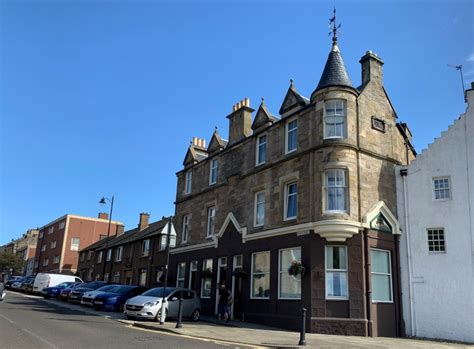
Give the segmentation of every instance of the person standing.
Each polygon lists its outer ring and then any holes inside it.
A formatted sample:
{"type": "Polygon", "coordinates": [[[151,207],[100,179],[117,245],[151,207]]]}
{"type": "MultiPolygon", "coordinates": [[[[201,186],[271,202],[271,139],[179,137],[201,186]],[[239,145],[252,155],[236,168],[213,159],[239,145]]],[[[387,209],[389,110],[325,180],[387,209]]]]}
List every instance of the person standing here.
{"type": "Polygon", "coordinates": [[[230,318],[229,314],[228,307],[229,300],[231,296],[230,291],[228,290],[224,281],[221,285],[219,292],[218,313],[218,319],[221,320],[221,319],[227,321],[225,322],[229,322],[230,318]]]}
{"type": "Polygon", "coordinates": [[[4,298],[6,293],[5,294],[5,290],[4,283],[2,282],[0,282],[0,301],[3,301],[4,298]]]}

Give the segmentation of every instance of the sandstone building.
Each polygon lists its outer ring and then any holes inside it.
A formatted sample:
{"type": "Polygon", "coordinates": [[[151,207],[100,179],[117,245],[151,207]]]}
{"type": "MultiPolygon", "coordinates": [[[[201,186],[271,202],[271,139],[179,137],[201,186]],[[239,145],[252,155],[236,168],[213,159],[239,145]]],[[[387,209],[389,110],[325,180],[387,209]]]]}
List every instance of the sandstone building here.
{"type": "Polygon", "coordinates": [[[217,310],[216,290],[224,280],[233,293],[232,317],[290,328],[298,328],[302,306],[308,308],[307,327],[312,332],[354,335],[395,336],[404,333],[400,297],[398,245],[400,231],[398,222],[394,166],[408,164],[416,155],[411,143],[411,134],[406,124],[398,123],[396,113],[383,85],[383,60],[369,50],[361,59],[362,79],[360,87],[354,87],[346,71],[335,35],[332,46],[320,80],[309,99],[300,94],[292,81],[281,106],[278,117],[270,113],[263,100],[253,118],[249,100],[245,99],[234,106],[229,116],[229,139],[225,141],[215,129],[208,147],[203,139],[194,138],[185,157],[183,169],[177,173],[176,214],[177,247],[171,251],[170,275],[175,275],[176,283],[194,288],[200,293],[203,313],[215,314],[217,310]]]}

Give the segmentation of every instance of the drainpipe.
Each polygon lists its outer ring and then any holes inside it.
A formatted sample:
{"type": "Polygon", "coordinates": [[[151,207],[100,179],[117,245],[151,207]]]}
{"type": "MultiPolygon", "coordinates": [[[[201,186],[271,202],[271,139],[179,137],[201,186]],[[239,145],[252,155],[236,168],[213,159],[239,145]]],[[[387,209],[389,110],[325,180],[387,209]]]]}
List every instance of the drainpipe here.
{"type": "Polygon", "coordinates": [[[407,185],[406,178],[408,173],[407,169],[400,170],[400,174],[402,178],[403,185],[404,207],[405,236],[407,247],[408,271],[409,297],[410,316],[411,336],[416,336],[415,316],[414,303],[414,297],[412,275],[412,264],[411,245],[411,241],[409,221],[409,210],[407,191],[407,185]]]}
{"type": "Polygon", "coordinates": [[[364,231],[364,248],[365,268],[365,272],[366,294],[366,309],[368,324],[368,336],[372,336],[373,331],[372,330],[372,325],[370,324],[371,320],[371,297],[370,274],[370,267],[369,256],[368,235],[368,231],[366,228],[364,231]]]}

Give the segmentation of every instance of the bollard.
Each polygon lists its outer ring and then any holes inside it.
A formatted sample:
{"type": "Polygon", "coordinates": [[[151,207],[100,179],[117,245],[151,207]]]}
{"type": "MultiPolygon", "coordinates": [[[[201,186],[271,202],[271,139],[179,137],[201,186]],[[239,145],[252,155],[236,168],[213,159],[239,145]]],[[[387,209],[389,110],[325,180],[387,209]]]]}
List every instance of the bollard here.
{"type": "Polygon", "coordinates": [[[308,311],[304,308],[301,309],[302,313],[300,336],[300,339],[298,345],[305,346],[306,346],[305,334],[306,330],[306,311],[308,311]]]}
{"type": "Polygon", "coordinates": [[[181,328],[182,326],[182,304],[183,298],[179,298],[179,303],[178,314],[178,318],[177,323],[175,327],[176,328],[181,328]]]}

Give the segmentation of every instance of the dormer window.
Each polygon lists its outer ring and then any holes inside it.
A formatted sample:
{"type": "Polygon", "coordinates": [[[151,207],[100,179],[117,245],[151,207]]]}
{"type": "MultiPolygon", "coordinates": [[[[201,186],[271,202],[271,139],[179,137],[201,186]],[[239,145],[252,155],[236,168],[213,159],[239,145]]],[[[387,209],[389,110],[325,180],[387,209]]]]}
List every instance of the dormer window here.
{"type": "Polygon", "coordinates": [[[189,194],[191,193],[192,185],[192,171],[190,170],[186,172],[185,179],[185,194],[189,194]]]}
{"type": "Polygon", "coordinates": [[[266,161],[266,154],[267,136],[263,135],[257,138],[256,161],[257,166],[265,163],[266,161]]]}
{"type": "Polygon", "coordinates": [[[210,163],[210,169],[209,184],[212,185],[216,183],[217,182],[218,166],[218,160],[216,159],[212,159],[210,163]]]}
{"type": "Polygon", "coordinates": [[[293,119],[293,120],[288,121],[286,125],[285,140],[285,153],[287,154],[293,152],[297,150],[297,127],[298,129],[297,119],[293,119]]]}
{"type": "Polygon", "coordinates": [[[325,101],[324,112],[324,138],[327,139],[342,138],[346,138],[347,120],[346,113],[347,115],[346,101],[342,100],[329,100],[325,101]]]}

